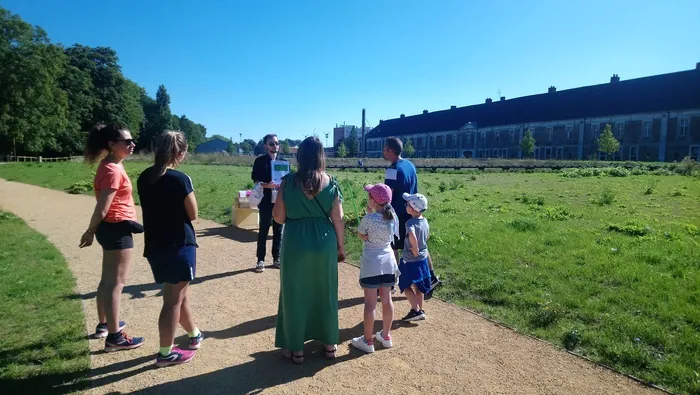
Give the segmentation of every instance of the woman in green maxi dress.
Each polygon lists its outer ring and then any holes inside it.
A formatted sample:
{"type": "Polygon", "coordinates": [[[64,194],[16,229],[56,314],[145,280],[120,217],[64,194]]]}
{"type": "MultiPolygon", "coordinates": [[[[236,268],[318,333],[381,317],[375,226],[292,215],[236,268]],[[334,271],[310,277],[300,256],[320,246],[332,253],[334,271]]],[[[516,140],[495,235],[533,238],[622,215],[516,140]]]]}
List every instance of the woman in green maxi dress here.
{"type": "Polygon", "coordinates": [[[344,260],[342,208],[342,195],[336,181],[325,173],[325,159],[322,145],[317,138],[309,137],[300,145],[297,156],[298,172],[288,174],[283,180],[273,214],[276,221],[284,224],[281,251],[280,291],[275,346],[283,349],[283,354],[298,364],[303,363],[304,343],[309,340],[318,340],[324,343],[327,358],[334,358],[339,337],[338,318],[338,262],[344,260]]]}

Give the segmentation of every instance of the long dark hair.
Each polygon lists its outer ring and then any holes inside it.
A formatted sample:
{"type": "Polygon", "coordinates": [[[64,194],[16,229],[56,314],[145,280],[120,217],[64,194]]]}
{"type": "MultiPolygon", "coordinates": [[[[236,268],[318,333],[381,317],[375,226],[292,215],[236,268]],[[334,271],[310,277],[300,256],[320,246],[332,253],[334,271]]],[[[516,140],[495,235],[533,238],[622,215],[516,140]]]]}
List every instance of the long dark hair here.
{"type": "Polygon", "coordinates": [[[188,146],[184,133],[179,131],[172,131],[166,130],[160,135],[155,153],[155,164],[150,175],[150,182],[154,183],[164,175],[167,169],[167,167],[177,165],[177,160],[180,155],[187,150],[188,146]]]}
{"type": "Polygon", "coordinates": [[[108,124],[98,123],[89,131],[84,152],[84,159],[86,163],[93,164],[102,159],[106,154],[109,149],[109,142],[115,142],[122,138],[121,132],[128,130],[125,126],[118,124],[108,124]]]}
{"type": "Polygon", "coordinates": [[[295,178],[296,182],[307,195],[314,196],[320,193],[323,180],[323,175],[326,167],[324,150],[321,142],[317,137],[313,136],[305,139],[300,145],[297,152],[297,172],[295,178]]]}

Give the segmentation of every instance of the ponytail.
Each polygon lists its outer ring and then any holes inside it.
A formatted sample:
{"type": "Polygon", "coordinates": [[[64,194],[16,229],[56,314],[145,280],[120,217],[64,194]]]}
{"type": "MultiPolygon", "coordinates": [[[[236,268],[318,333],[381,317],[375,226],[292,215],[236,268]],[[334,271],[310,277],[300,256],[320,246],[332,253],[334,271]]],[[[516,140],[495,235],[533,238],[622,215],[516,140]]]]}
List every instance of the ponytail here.
{"type": "Polygon", "coordinates": [[[382,206],[383,211],[382,214],[383,219],[387,221],[393,221],[396,216],[395,212],[391,204],[392,203],[386,203],[386,204],[382,206]]]}
{"type": "Polygon", "coordinates": [[[166,130],[159,138],[155,154],[155,163],[150,175],[150,182],[153,183],[157,182],[165,173],[168,167],[178,165],[177,159],[182,153],[187,151],[187,145],[186,138],[183,132],[166,130]]]}
{"type": "Polygon", "coordinates": [[[122,131],[128,130],[127,128],[119,124],[106,124],[100,123],[93,126],[88,133],[84,153],[84,159],[87,164],[94,164],[105,157],[109,149],[109,142],[120,140],[122,131]]]}

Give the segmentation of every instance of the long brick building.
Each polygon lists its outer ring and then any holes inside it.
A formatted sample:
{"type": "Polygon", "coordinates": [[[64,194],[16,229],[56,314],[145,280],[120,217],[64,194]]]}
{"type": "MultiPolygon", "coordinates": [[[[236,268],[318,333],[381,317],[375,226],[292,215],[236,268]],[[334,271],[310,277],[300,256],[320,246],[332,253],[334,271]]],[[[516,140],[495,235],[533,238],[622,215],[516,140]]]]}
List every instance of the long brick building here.
{"type": "Polygon", "coordinates": [[[535,159],[607,159],[604,154],[599,153],[595,142],[607,124],[611,125],[614,134],[621,144],[621,150],[608,159],[621,160],[658,161],[677,161],[689,155],[697,160],[700,155],[700,62],[696,69],[622,81],[619,76],[613,75],[608,83],[559,91],[553,85],[546,93],[511,99],[501,98],[497,101],[486,99],[486,103],[433,112],[425,111],[421,114],[382,121],[366,135],[366,157],[380,157],[384,139],[390,136],[398,136],[405,142],[410,139],[416,151],[414,157],[460,158],[522,158],[519,144],[526,130],[530,130],[536,140],[535,159]]]}

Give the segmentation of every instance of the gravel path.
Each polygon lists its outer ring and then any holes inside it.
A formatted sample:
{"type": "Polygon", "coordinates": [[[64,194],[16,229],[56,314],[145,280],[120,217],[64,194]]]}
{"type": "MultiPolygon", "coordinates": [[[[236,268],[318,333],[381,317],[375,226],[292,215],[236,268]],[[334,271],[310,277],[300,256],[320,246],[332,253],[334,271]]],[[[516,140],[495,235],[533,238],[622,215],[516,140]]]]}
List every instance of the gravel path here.
{"type": "MultiPolygon", "coordinates": [[[[153,364],[158,344],[157,319],[161,304],[158,285],[154,284],[147,262],[139,255],[144,239],[136,237],[137,255],[123,295],[121,318],[128,322],[128,333],[146,337],[146,344],[138,350],[106,354],[101,352],[103,341],[90,340],[92,393],[199,393],[203,394],[274,393],[295,394],[299,393],[466,394],[644,394],[661,393],[541,342],[518,334],[452,305],[435,300],[427,301],[428,320],[415,325],[395,324],[393,350],[380,349],[373,355],[363,355],[349,346],[349,339],[362,333],[362,292],[357,283],[358,269],[343,263],[339,269],[340,339],[338,359],[331,363],[323,359],[320,344],[307,344],[305,366],[296,366],[283,359],[273,345],[280,273],[272,268],[259,275],[252,271],[256,234],[227,227],[205,220],[195,222],[201,248],[198,252],[198,276],[190,291],[196,322],[205,335],[205,341],[195,360],[185,365],[157,370],[153,364]]],[[[82,250],[77,246],[94,206],[94,197],[69,195],[61,192],[0,179],[0,207],[19,216],[49,239],[65,256],[77,280],[76,297],[82,299],[86,320],[86,331],[93,331],[96,324],[95,293],[100,273],[100,251],[98,245],[82,250]]],[[[401,316],[409,309],[403,296],[396,303],[396,315],[401,316]]],[[[183,331],[177,341],[182,342],[186,339],[183,331]]]]}

